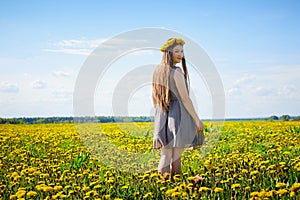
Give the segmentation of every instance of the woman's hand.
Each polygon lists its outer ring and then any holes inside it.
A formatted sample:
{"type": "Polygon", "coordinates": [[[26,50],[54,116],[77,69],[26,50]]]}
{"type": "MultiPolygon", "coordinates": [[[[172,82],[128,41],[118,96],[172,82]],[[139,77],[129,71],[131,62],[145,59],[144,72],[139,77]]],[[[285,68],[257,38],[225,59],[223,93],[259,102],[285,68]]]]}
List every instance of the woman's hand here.
{"type": "Polygon", "coordinates": [[[203,132],[204,128],[204,125],[200,120],[197,127],[199,132],[203,132]]]}

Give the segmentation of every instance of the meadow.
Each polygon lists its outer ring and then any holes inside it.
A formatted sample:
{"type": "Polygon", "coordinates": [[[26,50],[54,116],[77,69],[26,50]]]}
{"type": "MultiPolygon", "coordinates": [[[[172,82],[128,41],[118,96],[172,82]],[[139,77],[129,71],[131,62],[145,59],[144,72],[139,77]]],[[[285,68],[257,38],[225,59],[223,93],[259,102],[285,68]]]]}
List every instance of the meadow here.
{"type": "Polygon", "coordinates": [[[185,151],[182,158],[182,174],[174,176],[175,181],[163,180],[156,170],[160,152],[152,149],[152,122],[132,123],[58,124],[20,124],[16,125],[4,124],[0,126],[0,199],[296,199],[300,199],[300,123],[296,121],[229,121],[221,125],[205,122],[206,127],[205,132],[207,144],[198,149],[185,151]],[[195,182],[193,177],[198,174],[205,179],[195,182]]]}

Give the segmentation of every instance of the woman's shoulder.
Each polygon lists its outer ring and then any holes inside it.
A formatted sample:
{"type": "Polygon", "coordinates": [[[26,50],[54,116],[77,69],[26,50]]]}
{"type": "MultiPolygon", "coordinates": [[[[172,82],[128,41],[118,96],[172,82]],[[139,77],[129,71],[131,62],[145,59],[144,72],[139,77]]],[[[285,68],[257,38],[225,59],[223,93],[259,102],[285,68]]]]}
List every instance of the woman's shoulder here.
{"type": "Polygon", "coordinates": [[[175,75],[177,73],[182,74],[183,73],[181,68],[177,66],[172,66],[173,71],[174,69],[175,75]]]}

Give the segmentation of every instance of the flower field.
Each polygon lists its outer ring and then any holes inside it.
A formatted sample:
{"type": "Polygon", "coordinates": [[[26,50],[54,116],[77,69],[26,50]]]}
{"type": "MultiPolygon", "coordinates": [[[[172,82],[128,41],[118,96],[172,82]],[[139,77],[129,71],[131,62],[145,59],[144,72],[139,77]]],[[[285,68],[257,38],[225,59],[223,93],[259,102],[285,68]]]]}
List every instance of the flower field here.
{"type": "Polygon", "coordinates": [[[156,171],[159,158],[159,151],[152,150],[152,135],[153,123],[120,123],[84,124],[80,125],[68,124],[0,125],[0,199],[296,199],[300,199],[300,123],[289,121],[285,122],[279,121],[272,122],[266,121],[239,121],[235,122],[225,122],[221,128],[207,122],[205,133],[208,143],[200,149],[185,151],[182,158],[182,174],[174,176],[175,181],[163,180],[156,171]],[[196,182],[193,177],[198,174],[205,179],[196,182]]]}

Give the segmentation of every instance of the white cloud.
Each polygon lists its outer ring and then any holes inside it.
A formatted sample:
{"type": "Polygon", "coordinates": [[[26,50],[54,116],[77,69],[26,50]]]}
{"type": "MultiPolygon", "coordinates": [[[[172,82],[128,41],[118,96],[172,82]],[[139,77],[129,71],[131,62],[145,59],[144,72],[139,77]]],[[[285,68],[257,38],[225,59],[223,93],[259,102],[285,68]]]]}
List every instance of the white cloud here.
{"type": "Polygon", "coordinates": [[[251,75],[247,74],[243,76],[236,80],[234,84],[235,84],[235,85],[248,83],[256,79],[255,78],[253,75],[251,75]]]}
{"type": "Polygon", "coordinates": [[[65,71],[59,70],[55,71],[53,73],[54,76],[59,77],[66,77],[70,76],[70,73],[69,73],[65,71]]]}
{"type": "Polygon", "coordinates": [[[63,99],[68,99],[72,97],[73,93],[73,92],[68,90],[62,89],[58,89],[60,90],[56,90],[52,91],[52,96],[56,98],[63,99]]]}
{"type": "Polygon", "coordinates": [[[32,82],[31,83],[31,87],[34,89],[45,89],[47,87],[47,83],[44,81],[40,80],[36,80],[32,82]]]}
{"type": "Polygon", "coordinates": [[[44,49],[44,51],[56,53],[71,54],[78,55],[82,55],[86,56],[91,54],[92,52],[92,50],[90,49],[44,49]]]}
{"type": "Polygon", "coordinates": [[[279,96],[284,99],[298,99],[299,101],[300,97],[300,89],[296,87],[297,86],[290,84],[292,85],[285,85],[279,88],[278,92],[278,96],[279,96]]]}
{"type": "Polygon", "coordinates": [[[236,87],[234,87],[227,89],[225,92],[226,96],[237,96],[242,94],[240,89],[236,87]]]}
{"type": "Polygon", "coordinates": [[[69,40],[63,40],[59,42],[53,43],[54,46],[65,49],[91,49],[95,48],[105,41],[106,39],[87,40],[86,39],[73,39],[69,40]]]}
{"type": "MultiPolygon", "coordinates": [[[[96,49],[101,43],[105,49],[111,49],[115,52],[123,48],[129,46],[130,48],[133,44],[140,43],[147,44],[148,42],[147,40],[125,39],[116,38],[109,40],[109,43],[102,44],[108,39],[97,39],[93,40],[81,39],[77,39],[63,40],[58,42],[50,43],[50,44],[53,48],[48,49],[44,49],[44,51],[56,53],[72,54],[77,55],[82,55],[86,56],[91,54],[95,48],[96,49]]],[[[133,52],[132,55],[140,55],[139,51],[135,52],[133,52]]],[[[147,55],[148,53],[152,54],[151,51],[146,50],[147,55]]],[[[143,56],[145,53],[143,49],[143,51],[143,56]]]]}
{"type": "Polygon", "coordinates": [[[155,51],[153,50],[137,50],[135,51],[131,51],[133,52],[129,54],[131,55],[137,56],[144,55],[153,55],[155,51]]]}
{"type": "Polygon", "coordinates": [[[51,46],[54,48],[52,49],[44,49],[44,51],[56,53],[72,54],[79,55],[83,55],[85,56],[91,54],[92,51],[103,42],[106,40],[104,39],[89,40],[85,39],[72,39],[68,40],[63,40],[58,42],[50,43],[50,47],[51,46]]]}
{"type": "Polygon", "coordinates": [[[19,92],[19,88],[17,84],[16,83],[2,82],[0,84],[0,92],[5,93],[17,93],[19,92]]]}
{"type": "Polygon", "coordinates": [[[24,77],[29,78],[31,77],[31,74],[29,73],[23,73],[24,77]]]}

